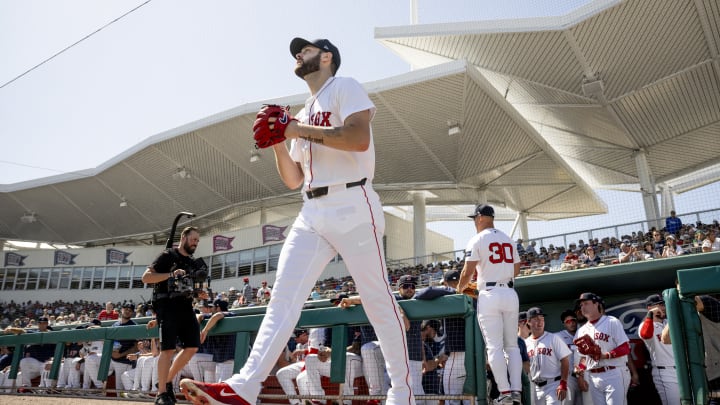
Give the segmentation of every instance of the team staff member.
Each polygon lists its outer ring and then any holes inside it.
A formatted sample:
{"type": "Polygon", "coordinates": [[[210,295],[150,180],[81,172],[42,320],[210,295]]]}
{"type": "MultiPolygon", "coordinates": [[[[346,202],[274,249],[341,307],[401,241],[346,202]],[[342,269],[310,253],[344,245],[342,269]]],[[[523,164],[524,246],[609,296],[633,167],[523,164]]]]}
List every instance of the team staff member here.
{"type": "Polygon", "coordinates": [[[625,404],[630,381],[630,373],[627,367],[627,361],[630,350],[629,340],[620,321],[615,317],[603,314],[603,303],[602,298],[595,294],[588,292],[582,294],[577,301],[583,315],[588,320],[578,331],[578,337],[588,336],[599,348],[597,355],[591,356],[583,353],[577,339],[575,341],[581,356],[577,371],[586,375],[589,386],[589,391],[595,405],[607,404],[612,405],[625,404]]]}
{"type": "Polygon", "coordinates": [[[156,405],[171,405],[175,404],[172,382],[174,377],[180,372],[197,351],[200,344],[200,330],[193,307],[192,296],[172,294],[169,282],[171,278],[182,277],[190,273],[195,266],[193,255],[200,240],[200,235],[197,227],[187,227],[182,231],[179,247],[164,251],[147,269],[141,278],[143,282],[149,284],[155,284],[155,299],[154,308],[158,325],[160,329],[160,354],[157,362],[158,384],[158,394],[155,401],[156,405]],[[183,350],[173,359],[178,341],[182,344],[183,350]]]}
{"type": "Polygon", "coordinates": [[[563,341],[556,335],[545,331],[544,313],[540,307],[532,307],[527,312],[528,325],[530,326],[531,334],[525,341],[527,353],[530,358],[530,370],[529,377],[534,384],[534,404],[561,404],[567,398],[567,381],[569,376],[571,351],[563,341]]]}
{"type": "Polygon", "coordinates": [[[648,312],[640,327],[639,335],[643,340],[650,354],[652,362],[652,374],[654,383],[663,405],[680,404],[678,380],[676,372],[674,355],[671,344],[666,344],[661,341],[661,337],[664,329],[668,328],[664,301],[659,294],[654,294],[647,297],[645,302],[648,312]]]}
{"type": "MultiPolygon", "coordinates": [[[[575,359],[577,350],[573,342],[578,328],[578,320],[575,311],[571,309],[567,309],[560,314],[560,319],[563,324],[564,329],[555,333],[568,347],[571,352],[569,359],[570,359],[570,369],[572,370],[576,364],[575,359]]],[[[568,393],[565,405],[579,405],[583,404],[582,395],[576,375],[573,372],[568,378],[568,393]]]]}
{"type": "Polygon", "coordinates": [[[467,244],[465,262],[458,285],[458,291],[462,291],[466,288],[474,273],[477,273],[478,296],[477,301],[477,316],[480,328],[485,339],[488,361],[501,395],[495,402],[499,404],[512,404],[521,400],[521,390],[522,360],[518,346],[517,326],[519,311],[519,298],[513,287],[513,279],[520,273],[520,258],[511,239],[501,231],[494,228],[494,208],[485,204],[479,204],[469,217],[473,218],[477,233],[467,244]]]}
{"type": "MultiPolygon", "coordinates": [[[[116,383],[118,390],[131,390],[133,386],[125,386],[121,377],[123,373],[133,368],[133,361],[127,358],[129,354],[137,352],[137,347],[136,340],[120,340],[113,343],[113,349],[111,356],[110,370],[116,375],[116,383]]],[[[134,305],[126,302],[121,309],[120,319],[113,323],[112,327],[133,326],[137,324],[131,319],[134,313],[134,305]]]]}
{"type": "Polygon", "coordinates": [[[304,302],[328,262],[338,254],[342,256],[364,302],[364,309],[378,336],[392,386],[387,395],[387,405],[415,404],[410,385],[409,360],[402,317],[389,285],[382,244],[384,217],[379,197],[372,187],[375,159],[372,130],[370,124],[376,109],[363,87],[354,79],[334,76],[341,63],[339,49],[325,38],[311,42],[301,38],[291,40],[290,51],[296,61],[295,74],[307,83],[311,94],[296,119],[277,106],[266,106],[259,113],[253,129],[257,147],[272,147],[281,179],[291,189],[301,188],[304,204],[283,246],[279,259],[277,274],[268,307],[247,362],[238,374],[220,384],[205,384],[185,379],[180,382],[193,401],[254,404],[264,381],[281,353],[297,322],[304,302]],[[289,149],[284,141],[286,137],[291,140],[289,149]]]}

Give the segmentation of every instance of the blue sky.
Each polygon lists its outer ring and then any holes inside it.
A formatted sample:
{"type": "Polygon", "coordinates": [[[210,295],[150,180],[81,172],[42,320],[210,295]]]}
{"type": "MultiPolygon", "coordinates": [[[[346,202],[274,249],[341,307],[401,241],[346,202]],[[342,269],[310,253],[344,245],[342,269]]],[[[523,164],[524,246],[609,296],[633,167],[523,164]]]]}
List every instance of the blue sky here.
{"type": "MultiPolygon", "coordinates": [[[[410,72],[410,66],[374,39],[374,27],[410,24],[411,1],[360,0],[356,1],[310,0],[300,3],[221,0],[206,2],[186,0],[117,1],[77,0],[0,0],[0,133],[4,153],[0,157],[0,184],[9,184],[97,166],[151,136],[246,103],[307,92],[306,85],[292,74],[293,61],[287,49],[290,39],[328,37],[341,49],[343,63],[339,74],[365,82],[410,72]],[[12,79],[97,30],[101,30],[11,83],[12,79]],[[115,23],[108,24],[136,7],[140,7],[115,23]]],[[[436,1],[418,1],[419,23],[530,17],[561,14],[589,0],[532,1],[460,0],[436,1]]],[[[640,220],[645,216],[638,196],[626,193],[608,192],[601,195],[612,209],[608,217],[599,216],[553,223],[530,223],[530,234],[555,234],[570,230],[640,220]]],[[[429,223],[429,227],[455,238],[457,249],[474,233],[471,223],[429,223]]],[[[512,224],[498,224],[501,229],[509,231],[512,224]]]]}

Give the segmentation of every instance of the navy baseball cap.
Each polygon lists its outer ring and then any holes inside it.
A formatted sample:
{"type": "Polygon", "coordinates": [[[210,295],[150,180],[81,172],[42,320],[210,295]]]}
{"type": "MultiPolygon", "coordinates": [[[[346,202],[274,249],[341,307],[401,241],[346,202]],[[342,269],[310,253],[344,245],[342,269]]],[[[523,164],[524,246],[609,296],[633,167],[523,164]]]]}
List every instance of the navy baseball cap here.
{"type": "Polygon", "coordinates": [[[490,205],[484,204],[478,204],[475,209],[471,215],[468,215],[469,218],[474,218],[478,216],[485,216],[494,217],[494,209],[490,205]]]}
{"type": "Polygon", "coordinates": [[[527,321],[528,317],[528,315],[527,311],[520,311],[518,315],[518,322],[523,321],[527,321]]]}
{"type": "Polygon", "coordinates": [[[49,322],[49,319],[46,317],[40,317],[38,320],[38,322],[49,322]]]}
{"type": "Polygon", "coordinates": [[[662,297],[658,294],[652,294],[646,298],[645,303],[646,306],[649,307],[661,304],[664,304],[664,301],[662,297]]]}
{"type": "Polygon", "coordinates": [[[450,270],[446,272],[445,272],[443,277],[446,282],[449,281],[455,281],[459,280],[460,274],[460,272],[456,270],[450,270]]]}
{"type": "Polygon", "coordinates": [[[537,307],[533,307],[527,310],[527,318],[528,320],[538,316],[543,316],[545,315],[541,308],[537,307]]]}
{"type": "Polygon", "coordinates": [[[417,281],[415,277],[411,275],[405,275],[401,276],[398,280],[397,284],[398,286],[402,286],[404,284],[411,284],[416,285],[417,281]]]}
{"type": "Polygon", "coordinates": [[[566,309],[561,313],[560,318],[561,322],[564,322],[567,317],[569,316],[573,318],[574,319],[576,319],[576,315],[575,311],[570,309],[566,309]]]}
{"type": "Polygon", "coordinates": [[[340,69],[341,59],[339,49],[327,39],[316,39],[312,42],[302,38],[296,37],[290,42],[290,52],[292,57],[295,58],[298,53],[306,46],[310,45],[320,49],[326,52],[332,53],[334,62],[336,66],[336,71],[340,69]]]}
{"type": "Polygon", "coordinates": [[[228,310],[228,302],[220,299],[218,299],[213,302],[214,306],[219,307],[223,312],[228,310]]]}
{"type": "Polygon", "coordinates": [[[579,307],[580,302],[590,300],[594,302],[599,302],[604,308],[604,303],[603,298],[591,292],[585,292],[587,293],[582,293],[579,298],[575,301],[576,308],[580,308],[579,307]]]}

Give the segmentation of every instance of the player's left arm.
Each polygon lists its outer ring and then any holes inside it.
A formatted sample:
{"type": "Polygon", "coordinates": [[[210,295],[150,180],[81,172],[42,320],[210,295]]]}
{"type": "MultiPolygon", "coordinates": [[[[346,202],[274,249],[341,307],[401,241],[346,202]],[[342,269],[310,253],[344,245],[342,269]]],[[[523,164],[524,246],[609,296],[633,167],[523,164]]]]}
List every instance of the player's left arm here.
{"type": "MultiPolygon", "coordinates": [[[[461,292],[467,287],[470,280],[476,268],[478,261],[472,261],[466,260],[460,275],[458,282],[457,292],[461,292]]],[[[519,264],[517,264],[517,268],[519,272],[519,264]]]]}
{"type": "Polygon", "coordinates": [[[370,131],[371,110],[367,109],[352,114],[345,118],[342,126],[330,127],[322,127],[303,124],[293,121],[286,129],[285,136],[289,139],[299,138],[313,143],[320,144],[336,149],[345,151],[362,152],[367,150],[370,144],[370,131]]]}

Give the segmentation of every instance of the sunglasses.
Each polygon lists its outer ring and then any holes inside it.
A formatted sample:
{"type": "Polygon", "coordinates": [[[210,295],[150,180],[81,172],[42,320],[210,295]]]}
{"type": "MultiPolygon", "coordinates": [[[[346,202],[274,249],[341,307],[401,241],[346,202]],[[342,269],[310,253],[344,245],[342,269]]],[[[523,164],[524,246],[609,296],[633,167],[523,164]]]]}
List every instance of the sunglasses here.
{"type": "Polygon", "coordinates": [[[405,283],[406,284],[402,284],[400,287],[404,289],[415,289],[415,285],[410,283],[405,283]]]}
{"type": "Polygon", "coordinates": [[[568,319],[564,321],[565,324],[576,323],[577,321],[577,319],[568,319]]]}

